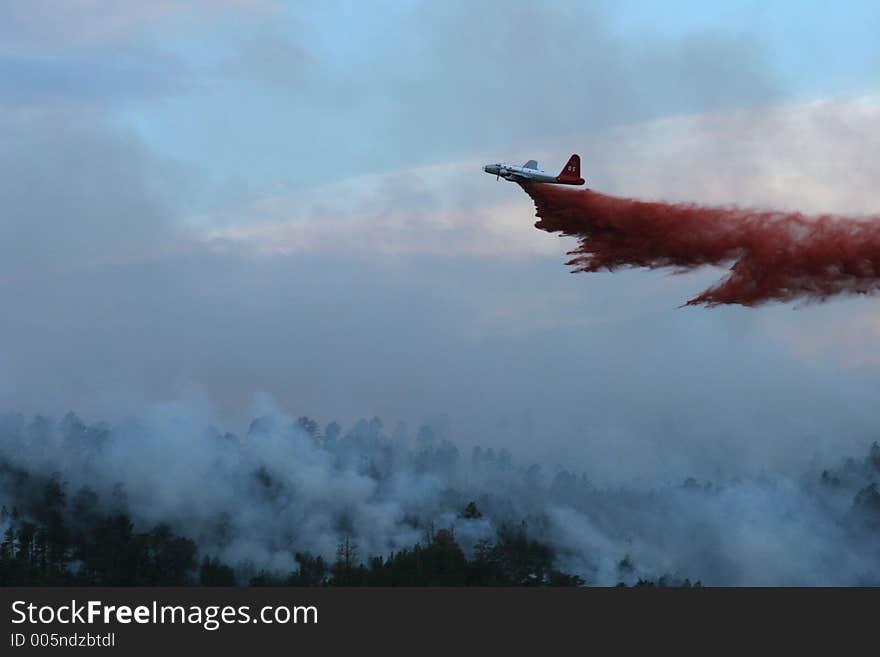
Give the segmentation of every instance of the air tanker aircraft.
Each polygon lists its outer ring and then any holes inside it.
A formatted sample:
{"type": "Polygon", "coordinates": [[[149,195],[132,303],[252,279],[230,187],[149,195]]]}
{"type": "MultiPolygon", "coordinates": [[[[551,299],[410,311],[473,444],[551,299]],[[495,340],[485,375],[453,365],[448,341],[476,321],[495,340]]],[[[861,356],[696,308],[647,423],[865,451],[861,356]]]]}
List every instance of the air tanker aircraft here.
{"type": "Polygon", "coordinates": [[[578,154],[573,154],[557,177],[538,168],[538,163],[534,160],[530,160],[521,166],[504,163],[487,164],[482,168],[485,172],[496,175],[496,179],[502,177],[511,182],[530,182],[571,185],[582,185],[585,181],[580,175],[580,158],[578,154]]]}

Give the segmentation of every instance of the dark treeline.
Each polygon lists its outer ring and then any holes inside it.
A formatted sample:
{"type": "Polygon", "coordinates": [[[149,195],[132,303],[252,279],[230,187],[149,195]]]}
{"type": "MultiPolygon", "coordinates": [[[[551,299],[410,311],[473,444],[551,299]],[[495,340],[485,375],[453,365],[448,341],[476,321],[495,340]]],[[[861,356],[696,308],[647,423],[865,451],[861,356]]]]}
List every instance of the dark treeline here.
{"type": "MultiPolygon", "coordinates": [[[[68,501],[65,482],[56,476],[43,480],[4,462],[0,464],[0,478],[13,498],[21,500],[21,506],[0,509],[0,520],[6,528],[0,546],[0,586],[96,585],[101,586],[235,586],[238,582],[233,568],[214,557],[200,556],[195,541],[176,534],[164,523],[144,532],[135,531],[131,517],[118,499],[113,502],[118,508],[104,515],[96,492],[84,485],[68,501]]],[[[330,563],[305,551],[295,553],[298,568],[287,575],[262,571],[249,580],[249,585],[331,586],[583,586],[583,578],[554,569],[552,548],[528,537],[523,527],[514,530],[504,527],[494,542],[480,540],[471,558],[466,557],[451,528],[427,529],[425,539],[410,548],[360,561],[356,542],[346,539],[338,545],[336,560],[330,563]]],[[[463,511],[461,517],[475,519],[481,515],[473,501],[463,511]]],[[[124,498],[121,487],[117,488],[118,498],[124,498]]]]}
{"type": "MultiPolygon", "coordinates": [[[[334,560],[290,547],[296,566],[289,572],[261,569],[252,574],[203,551],[192,537],[174,531],[166,521],[141,529],[129,508],[125,480],[116,481],[105,497],[87,483],[73,489],[60,472],[29,471],[26,466],[55,449],[93,464],[116,438],[105,424],[88,426],[71,412],[56,425],[41,415],[28,422],[20,415],[3,416],[3,455],[0,459],[0,494],[5,502],[0,512],[3,534],[0,546],[0,585],[203,586],[515,586],[580,586],[586,583],[581,576],[556,568],[554,548],[530,536],[525,520],[516,525],[500,524],[492,538],[480,538],[467,553],[458,542],[454,527],[435,528],[433,519],[408,518],[408,522],[422,530],[421,540],[385,555],[362,555],[355,538],[345,537],[338,543],[334,560]]],[[[374,445],[381,424],[377,419],[360,424],[345,437],[334,422],[322,432],[314,421],[304,417],[295,422],[295,433],[306,436],[322,450],[336,453],[337,460],[349,460],[353,450],[362,458],[364,442],[374,445]]],[[[432,429],[423,426],[417,437],[422,448],[413,457],[412,467],[419,472],[454,467],[459,451],[446,440],[437,441],[432,429]]],[[[249,473],[255,492],[255,506],[282,497],[284,487],[276,473],[264,462],[249,473]]],[[[394,456],[385,444],[369,464],[359,464],[371,478],[387,479],[394,456]]],[[[509,452],[475,449],[473,462],[503,468],[512,468],[509,452]]],[[[276,429],[277,419],[263,416],[251,423],[248,438],[263,436],[276,429]]],[[[484,516],[473,500],[458,510],[458,522],[478,522],[484,516]]],[[[212,433],[209,438],[221,449],[238,449],[239,438],[231,434],[212,433]]],[[[638,579],[638,585],[666,585],[667,577],[656,580],[638,579]]],[[[227,527],[216,533],[220,545],[227,527]]],[[[620,566],[625,574],[628,567],[625,559],[620,566]]],[[[534,478],[534,467],[526,473],[534,478]]]]}
{"type": "Polygon", "coordinates": [[[389,436],[378,419],[360,422],[346,432],[334,422],[322,428],[310,418],[258,417],[242,437],[209,429],[178,409],[155,420],[89,425],[71,413],[57,422],[41,416],[0,415],[0,585],[578,586],[582,585],[683,586],[706,584],[878,584],[880,578],[880,446],[874,442],[866,456],[795,478],[766,476],[710,482],[690,477],[677,484],[596,488],[586,476],[560,467],[549,473],[540,465],[517,466],[508,451],[477,447],[465,458],[440,427],[421,427],[413,437],[397,427],[389,436]]]}
{"type": "MultiPolygon", "coordinates": [[[[6,457],[0,459],[0,492],[13,505],[0,508],[0,526],[5,527],[0,545],[0,586],[98,585],[103,586],[232,586],[242,583],[233,567],[212,556],[201,556],[195,540],[172,532],[165,522],[139,532],[127,507],[124,481],[115,483],[109,500],[102,500],[94,488],[84,484],[69,496],[69,484],[58,472],[45,476],[25,470],[6,457]]],[[[356,542],[348,537],[338,544],[335,562],[307,552],[295,552],[296,569],[288,574],[261,570],[245,583],[252,585],[332,586],[583,586],[583,578],[555,569],[552,548],[528,537],[524,527],[499,529],[495,542],[481,539],[470,558],[465,555],[451,527],[436,530],[429,523],[420,542],[385,556],[370,556],[362,561],[356,542]]],[[[100,451],[111,435],[106,425],[88,427],[70,413],[59,425],[64,439],[60,449],[100,451]]],[[[45,447],[52,429],[50,420],[38,416],[28,425],[14,421],[24,432],[16,438],[30,442],[32,447],[45,447]]],[[[259,487],[270,490],[278,486],[266,468],[260,467],[252,474],[259,487]]],[[[301,417],[296,425],[315,440],[318,435],[317,423],[301,417]]],[[[460,513],[462,519],[476,520],[483,516],[472,501],[460,513]]],[[[251,435],[266,431],[270,418],[260,418],[251,425],[251,435]]],[[[237,438],[229,434],[215,438],[222,443],[237,442],[237,438]]],[[[335,441],[335,427],[331,424],[328,434],[335,441]]]]}

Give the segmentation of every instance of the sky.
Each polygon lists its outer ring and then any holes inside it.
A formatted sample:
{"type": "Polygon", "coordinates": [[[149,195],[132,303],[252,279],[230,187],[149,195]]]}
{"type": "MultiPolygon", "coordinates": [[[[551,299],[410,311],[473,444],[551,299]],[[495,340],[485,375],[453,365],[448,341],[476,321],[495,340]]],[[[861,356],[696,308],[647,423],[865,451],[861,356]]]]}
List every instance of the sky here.
{"type": "Polygon", "coordinates": [[[563,263],[574,241],[534,230],[534,208],[519,188],[481,173],[484,162],[537,160],[550,171],[579,151],[590,188],[634,197],[860,214],[877,213],[880,133],[880,8],[871,2],[755,2],[362,2],[161,0],[154,2],[0,1],[0,408],[59,415],[73,408],[89,418],[117,419],[170,399],[199,400],[232,429],[242,427],[267,396],[285,412],[350,425],[362,417],[381,416],[387,425],[438,422],[460,443],[489,445],[622,478],[796,467],[809,459],[860,448],[876,436],[880,330],[876,298],[836,299],[824,304],[778,304],[754,308],[678,308],[720,274],[643,271],[571,276],[563,263]]]}

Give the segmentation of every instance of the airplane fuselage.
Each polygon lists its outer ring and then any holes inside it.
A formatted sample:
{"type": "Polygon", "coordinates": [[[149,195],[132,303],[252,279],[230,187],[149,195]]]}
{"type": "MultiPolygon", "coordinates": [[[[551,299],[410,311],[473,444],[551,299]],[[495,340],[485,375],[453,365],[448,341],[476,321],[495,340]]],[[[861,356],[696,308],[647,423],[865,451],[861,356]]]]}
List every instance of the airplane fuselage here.
{"type": "Polygon", "coordinates": [[[519,165],[515,165],[504,163],[498,163],[494,164],[489,164],[483,167],[485,172],[495,175],[510,181],[515,181],[518,179],[528,180],[534,182],[557,183],[557,176],[542,170],[532,169],[527,169],[519,165]]]}
{"type": "Polygon", "coordinates": [[[500,162],[486,165],[482,168],[485,172],[512,182],[527,182],[572,185],[582,185],[585,181],[580,176],[580,159],[578,155],[573,155],[558,176],[537,168],[537,164],[534,160],[530,160],[523,165],[518,165],[500,162]]]}

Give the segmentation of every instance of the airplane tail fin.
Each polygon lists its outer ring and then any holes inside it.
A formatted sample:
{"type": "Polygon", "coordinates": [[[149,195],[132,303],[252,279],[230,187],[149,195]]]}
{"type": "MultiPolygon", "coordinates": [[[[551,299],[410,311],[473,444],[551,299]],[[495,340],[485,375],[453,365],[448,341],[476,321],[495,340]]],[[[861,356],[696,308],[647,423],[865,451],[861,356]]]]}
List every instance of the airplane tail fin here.
{"type": "Polygon", "coordinates": [[[581,178],[580,165],[580,158],[578,154],[572,154],[567,163],[563,168],[558,177],[559,182],[567,184],[580,185],[585,182],[583,178],[581,178]]]}

